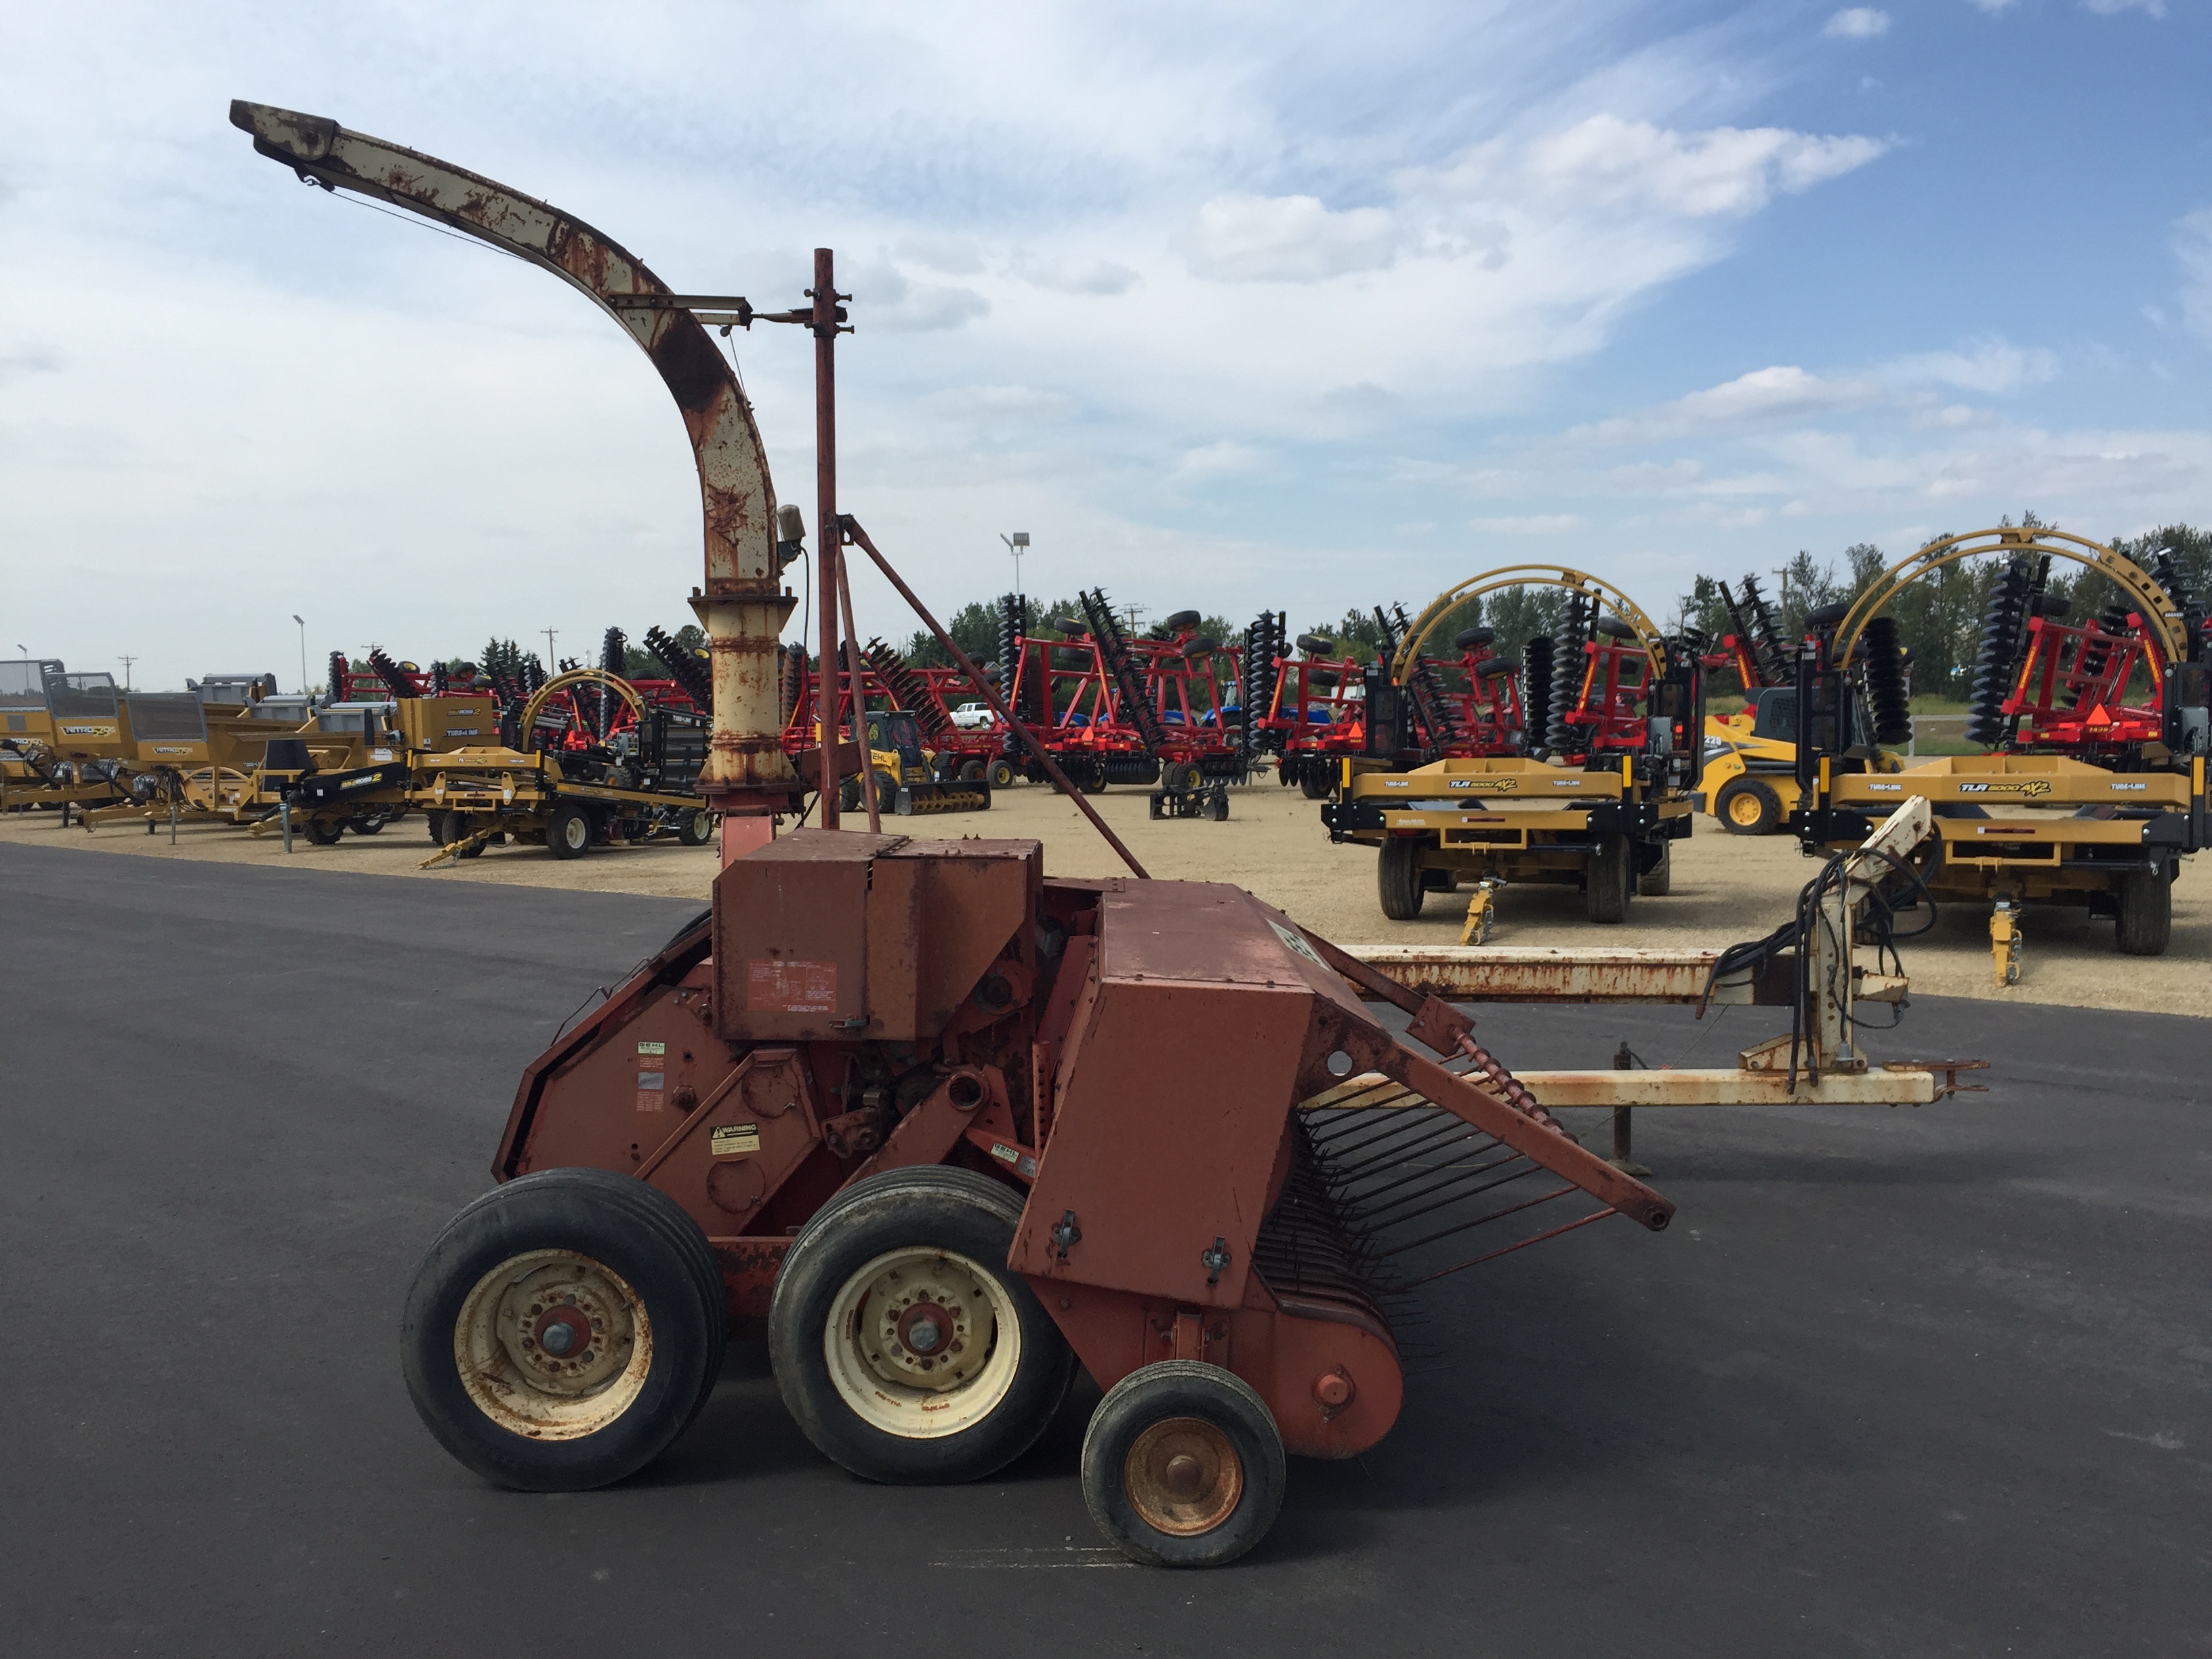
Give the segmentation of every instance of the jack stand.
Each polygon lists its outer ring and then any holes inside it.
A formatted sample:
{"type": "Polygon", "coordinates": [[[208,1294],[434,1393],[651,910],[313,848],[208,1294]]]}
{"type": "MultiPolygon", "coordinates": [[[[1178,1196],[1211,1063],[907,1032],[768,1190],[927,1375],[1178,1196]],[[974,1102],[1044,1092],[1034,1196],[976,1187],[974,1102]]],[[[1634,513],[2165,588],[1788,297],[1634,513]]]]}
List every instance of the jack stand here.
{"type": "Polygon", "coordinates": [[[1486,875],[1477,880],[1469,902],[1459,944],[1463,946],[1485,945],[1489,941],[1496,915],[1496,896],[1507,884],[1501,878],[1486,875]]]}
{"type": "Polygon", "coordinates": [[[2009,893],[1997,895],[1989,924],[1995,985],[1999,988],[2018,984],[2021,974],[2021,957],[2024,937],[2021,923],[2021,906],[2009,893]]]}
{"type": "MultiPolygon", "coordinates": [[[[1638,1177],[1651,1175],[1650,1169],[1634,1161],[1632,1155],[1632,1107],[1616,1106],[1612,1110],[1613,1156],[1607,1162],[1624,1174],[1638,1177]]],[[[1632,1069],[1634,1056],[1624,1039],[1613,1057],[1613,1069],[1618,1070],[1632,1069]]]]}

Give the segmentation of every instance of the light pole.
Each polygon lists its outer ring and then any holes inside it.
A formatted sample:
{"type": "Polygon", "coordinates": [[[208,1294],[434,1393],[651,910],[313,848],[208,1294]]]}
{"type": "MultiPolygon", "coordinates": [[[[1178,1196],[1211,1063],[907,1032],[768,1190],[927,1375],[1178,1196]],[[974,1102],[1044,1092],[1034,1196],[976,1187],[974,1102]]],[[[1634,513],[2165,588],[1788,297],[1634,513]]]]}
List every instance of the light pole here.
{"type": "Polygon", "coordinates": [[[1030,546],[1030,532],[1019,532],[1010,535],[1001,532],[1001,539],[1008,547],[1014,561],[1015,576],[1015,592],[1018,598],[1024,594],[1020,574],[1020,561],[1023,552],[1030,546]]]}
{"type": "MultiPolygon", "coordinates": [[[[307,681],[307,656],[304,635],[304,618],[297,613],[293,613],[292,618],[298,626],[299,633],[301,675],[301,692],[304,696],[308,694],[307,681]]],[[[334,686],[326,689],[326,700],[337,700],[341,689],[334,686]]]]}
{"type": "Polygon", "coordinates": [[[558,672],[557,661],[554,654],[556,630],[550,627],[542,630],[548,639],[548,656],[546,672],[549,678],[558,672]]]}
{"type": "Polygon", "coordinates": [[[135,655],[123,654],[118,659],[125,665],[126,672],[126,681],[125,689],[126,692],[131,690],[131,665],[138,659],[135,655]]]}

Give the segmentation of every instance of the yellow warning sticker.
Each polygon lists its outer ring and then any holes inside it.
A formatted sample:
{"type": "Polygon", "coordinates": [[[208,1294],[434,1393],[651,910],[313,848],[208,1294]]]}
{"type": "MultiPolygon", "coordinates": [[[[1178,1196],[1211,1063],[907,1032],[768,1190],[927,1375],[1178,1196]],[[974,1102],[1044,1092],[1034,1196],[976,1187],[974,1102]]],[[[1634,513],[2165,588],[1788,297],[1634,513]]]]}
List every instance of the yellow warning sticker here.
{"type": "Polygon", "coordinates": [[[710,1132],[710,1153],[716,1157],[735,1156],[756,1153],[760,1150],[760,1135],[757,1123],[717,1126],[710,1132]]]}

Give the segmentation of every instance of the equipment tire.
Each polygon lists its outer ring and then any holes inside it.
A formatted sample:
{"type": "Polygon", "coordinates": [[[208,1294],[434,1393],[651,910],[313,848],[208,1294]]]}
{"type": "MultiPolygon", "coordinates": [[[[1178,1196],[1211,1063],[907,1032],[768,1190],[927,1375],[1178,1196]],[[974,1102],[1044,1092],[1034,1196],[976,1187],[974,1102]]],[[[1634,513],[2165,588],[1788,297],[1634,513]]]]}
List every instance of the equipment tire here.
{"type": "MultiPolygon", "coordinates": [[[[460,859],[474,859],[481,856],[489,842],[483,840],[477,840],[464,847],[454,855],[460,859]]],[[[468,841],[472,833],[464,819],[453,825],[453,832],[451,839],[456,841],[468,841]]]]}
{"type": "Polygon", "coordinates": [[[483,1478],[520,1491],[584,1491],[623,1479],[658,1456],[697,1413],[718,1373],[726,1328],[717,1301],[702,1294],[699,1259],[665,1212],[674,1204],[644,1183],[599,1170],[556,1169],[518,1178],[463,1208],[430,1249],[410,1289],[403,1321],[403,1374],[419,1416],[448,1452],[483,1478]],[[617,1371],[577,1358],[589,1387],[549,1389],[526,1368],[555,1364],[534,1340],[549,1333],[563,1303],[583,1320],[584,1356],[625,1325],[629,1359],[617,1371]],[[522,1331],[526,1297],[546,1298],[534,1334],[522,1331]],[[507,1385],[495,1394],[480,1380],[496,1372],[507,1385]]]}
{"type": "Polygon", "coordinates": [[[987,772],[988,780],[994,789],[1009,787],[1016,781],[1018,774],[1011,760],[1001,757],[992,762],[987,772]]]}
{"type": "Polygon", "coordinates": [[[1337,781],[1332,769],[1310,763],[1301,772],[1299,781],[1303,795],[1308,799],[1319,800],[1327,799],[1334,793],[1337,781]]]}
{"type": "Polygon", "coordinates": [[[1086,794],[1097,794],[1103,793],[1107,787],[1104,763],[1101,762],[1079,763],[1072,775],[1080,792],[1086,794]]]}
{"type": "Polygon", "coordinates": [[[1415,838],[1393,836],[1385,839],[1378,849],[1377,873],[1379,898],[1384,915],[1390,920],[1407,921],[1419,916],[1425,894],[1417,862],[1420,842],[1415,838]]]}
{"type": "Polygon", "coordinates": [[[1781,819],[1780,801],[1773,790],[1762,781],[1739,777],[1723,787],[1715,804],[1715,815],[1723,827],[1732,833],[1748,836],[1771,834],[1781,819]]]}
{"type": "Polygon", "coordinates": [[[1286,1464],[1279,1431],[1266,1403],[1250,1384],[1222,1366],[1189,1360],[1168,1360],[1141,1366],[1107,1390],[1087,1427],[1079,1464],[1085,1505],[1102,1534],[1122,1553],[1142,1565],[1173,1567],[1213,1567],[1235,1560],[1266,1537],[1279,1514],[1286,1483],[1286,1464]]]}
{"type": "Polygon", "coordinates": [[[444,845],[447,840],[446,825],[447,815],[443,810],[433,809],[425,813],[428,837],[434,845],[444,845]]]}
{"type": "Polygon", "coordinates": [[[1048,1426],[1073,1375],[1075,1356],[1025,1281],[1006,1267],[1023,1210],[1022,1199],[998,1181],[965,1170],[927,1165],[887,1171],[841,1190],[797,1235],[775,1278],[768,1323],[771,1365],[783,1401],[809,1441],[834,1462],[860,1477],[889,1484],[952,1483],[988,1477],[1027,1451],[1048,1426]],[[919,1381],[937,1357],[955,1363],[951,1342],[975,1325],[977,1297],[988,1302],[994,1325],[981,1356],[968,1362],[955,1389],[925,1388],[919,1381]],[[866,1311],[890,1274],[903,1274],[906,1310],[878,1331],[866,1311]],[[929,1308],[955,1322],[951,1339],[942,1334],[942,1320],[922,1313],[929,1308]],[[929,1347],[900,1346],[927,1331],[929,1347]]]}
{"type": "Polygon", "coordinates": [[[705,847],[714,840],[714,825],[710,813],[703,809],[691,811],[683,818],[679,830],[680,844],[691,847],[705,847]]]}
{"type": "Polygon", "coordinates": [[[305,825],[307,836],[311,843],[320,846],[337,845],[343,837],[345,825],[343,821],[322,817],[309,817],[305,825]]]}
{"type": "Polygon", "coordinates": [[[556,805],[547,823],[547,845],[556,859],[566,860],[580,858],[590,851],[594,836],[594,829],[590,813],[582,805],[572,801],[556,805]]]}
{"type": "Polygon", "coordinates": [[[1626,921],[1630,896],[1635,884],[1632,848],[1626,836],[1614,832],[1594,837],[1589,855],[1585,887],[1586,918],[1594,924],[1616,924],[1626,921]]]}
{"type": "Polygon", "coordinates": [[[2116,947],[2121,954],[2147,957],[2164,955],[2170,943],[2172,927],[2172,884],[2163,870],[2130,871],[2120,877],[2116,891],[2116,947]]]}
{"type": "MultiPolygon", "coordinates": [[[[719,1379],[728,1343],[727,1292],[721,1278],[720,1262],[699,1224],[665,1191],[634,1177],[593,1166],[562,1167],[557,1172],[565,1184],[596,1188],[613,1201],[640,1215],[678,1250],[689,1267],[706,1324],[708,1359],[697,1396],[686,1414],[685,1424],[696,1419],[719,1379]]],[[[455,1219],[494,1200],[505,1188],[495,1188],[465,1206],[455,1219]]]]}
{"type": "Polygon", "coordinates": [[[358,836],[369,836],[380,833],[388,821],[382,814],[364,814],[348,818],[344,826],[358,836]]]}
{"type": "Polygon", "coordinates": [[[711,925],[714,912],[710,908],[702,911],[686,922],[672,935],[659,954],[665,955],[688,939],[711,925]]]}
{"type": "Polygon", "coordinates": [[[1664,896],[1671,893],[1671,841],[1662,842],[1658,859],[1650,868],[1640,872],[1637,878],[1637,894],[1641,896],[1664,896]]]}
{"type": "Polygon", "coordinates": [[[960,781],[972,783],[984,781],[987,775],[987,767],[981,759],[972,758],[960,763],[957,775],[960,781]]]}
{"type": "Polygon", "coordinates": [[[1213,822],[1226,822],[1230,816],[1230,807],[1225,791],[1218,791],[1213,796],[1209,805],[1208,814],[1213,822]]]}

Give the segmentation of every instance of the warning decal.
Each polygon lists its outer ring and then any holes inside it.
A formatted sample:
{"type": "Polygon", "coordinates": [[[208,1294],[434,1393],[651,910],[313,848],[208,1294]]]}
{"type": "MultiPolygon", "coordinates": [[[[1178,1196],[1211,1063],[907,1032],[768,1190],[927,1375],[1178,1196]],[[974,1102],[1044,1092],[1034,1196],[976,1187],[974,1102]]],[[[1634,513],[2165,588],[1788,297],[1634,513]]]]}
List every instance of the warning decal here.
{"type": "Polygon", "coordinates": [[[748,959],[747,1005],[748,1010],[804,1014],[834,1012],[837,994],[837,964],[833,962],[748,959]]]}
{"type": "Polygon", "coordinates": [[[756,1123],[716,1126],[710,1133],[709,1140],[710,1155],[715,1157],[739,1156],[757,1153],[760,1149],[760,1133],[756,1123]]]}

